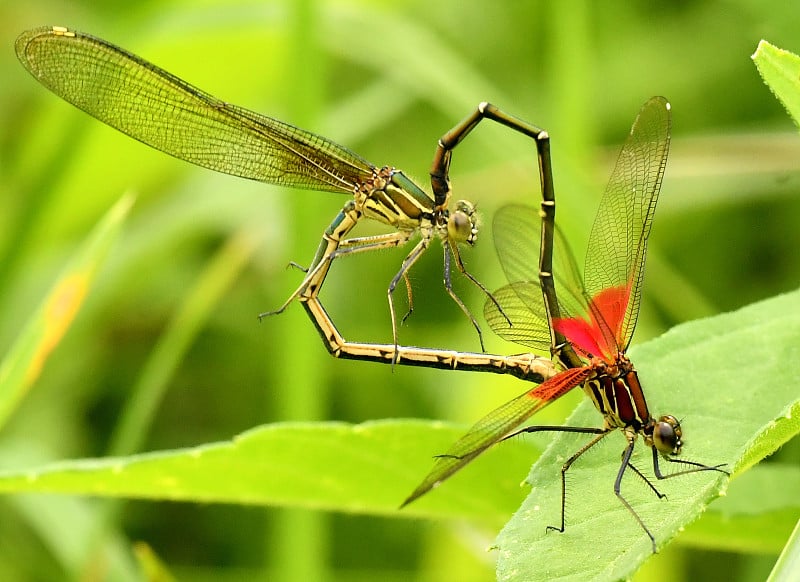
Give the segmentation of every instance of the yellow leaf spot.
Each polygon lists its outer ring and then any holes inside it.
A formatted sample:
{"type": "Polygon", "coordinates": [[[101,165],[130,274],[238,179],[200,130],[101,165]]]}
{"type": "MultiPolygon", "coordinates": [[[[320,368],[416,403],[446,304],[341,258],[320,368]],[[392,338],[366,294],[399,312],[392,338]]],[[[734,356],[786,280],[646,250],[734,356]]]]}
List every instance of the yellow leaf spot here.
{"type": "Polygon", "coordinates": [[[32,384],[39,375],[48,356],[58,344],[68,329],[79,309],[88,291],[88,282],[86,274],[75,274],[63,279],[51,294],[44,308],[44,333],[31,360],[26,377],[26,385],[32,384]]]}

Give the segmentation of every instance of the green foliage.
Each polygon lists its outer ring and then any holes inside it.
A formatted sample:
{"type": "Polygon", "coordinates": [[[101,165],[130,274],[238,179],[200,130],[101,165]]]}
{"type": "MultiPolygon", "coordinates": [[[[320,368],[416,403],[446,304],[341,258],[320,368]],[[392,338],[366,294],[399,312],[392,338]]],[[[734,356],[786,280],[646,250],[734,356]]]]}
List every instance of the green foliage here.
{"type": "Polygon", "coordinates": [[[764,463],[736,475],[725,495],[714,503],[702,519],[691,526],[680,539],[703,547],[722,549],[731,552],[758,553],[777,553],[784,545],[797,519],[800,503],[800,469],[795,465],[776,463],[764,463]]]}
{"type": "Polygon", "coordinates": [[[21,334],[11,347],[0,365],[0,427],[5,422],[28,391],[38,379],[51,353],[58,345],[74,320],[94,282],[96,274],[105,259],[132,204],[131,197],[125,197],[118,202],[101,221],[66,267],[64,271],[25,326],[21,334]]]}
{"type": "Polygon", "coordinates": [[[458,517],[493,523],[498,527],[511,509],[506,497],[519,485],[508,479],[497,482],[490,478],[505,466],[519,466],[527,460],[524,451],[512,449],[481,465],[469,481],[456,484],[443,504],[420,504],[398,513],[399,503],[413,487],[431,460],[419,454],[420,450],[440,450],[458,435],[458,429],[432,422],[397,420],[350,425],[341,423],[278,423],[255,428],[227,442],[209,444],[186,449],[122,457],[68,461],[0,476],[0,490],[7,492],[40,492],[179,501],[209,502],[298,507],[393,516],[458,517]]]}
{"type": "MultiPolygon", "coordinates": [[[[418,421],[382,421],[352,426],[332,423],[276,424],[253,429],[229,442],[204,445],[189,449],[94,460],[77,460],[0,475],[0,491],[57,493],[162,500],[287,506],[398,517],[397,503],[407,495],[425,469],[419,450],[443,450],[456,436],[456,430],[418,421]]],[[[800,401],[795,390],[800,374],[794,367],[779,364],[794,359],[800,339],[800,291],[724,315],[683,325],[635,350],[645,383],[660,407],[690,421],[685,422],[687,458],[710,464],[724,464],[735,472],[775,451],[800,429],[800,401]],[[732,375],[743,386],[758,386],[758,390],[731,391],[732,375]],[[728,354],[748,354],[741,365],[732,367],[728,354]],[[786,431],[773,430],[777,421],[792,426],[786,431]]],[[[566,453],[580,448],[580,436],[560,434],[554,438],[529,477],[533,491],[497,539],[500,580],[525,580],[567,578],[613,580],[630,576],[651,553],[650,541],[611,491],[619,459],[607,445],[587,455],[570,471],[568,527],[563,536],[546,532],[546,526],[558,523],[561,493],[558,475],[566,453]],[[581,548],[596,547],[592,560],[576,561],[571,557],[581,548]],[[614,534],[597,547],[594,539],[604,523],[614,534]]],[[[507,510],[507,493],[495,477],[511,464],[511,444],[485,458],[430,496],[442,499],[413,504],[402,515],[499,521],[507,510]]],[[[718,473],[701,473],[656,483],[669,498],[660,500],[630,476],[623,482],[624,492],[662,546],[703,512],[706,505],[726,488],[728,478],[718,473]]],[[[778,511],[797,511],[800,487],[796,467],[786,471],[765,470],[739,488],[741,499],[730,500],[718,513],[763,516],[778,511]],[[752,507],[766,487],[780,483],[781,494],[752,507]]],[[[598,419],[593,407],[585,401],[567,422],[573,426],[594,426],[598,419]]],[[[731,547],[722,535],[707,534],[701,543],[707,547],[731,547]]],[[[633,463],[643,469],[650,462],[649,453],[640,450],[633,463]]]]}
{"type": "Polygon", "coordinates": [[[150,547],[142,543],[134,545],[134,551],[144,575],[144,578],[150,582],[174,582],[175,578],[171,575],[166,567],[161,560],[159,560],[150,547]]]}
{"type": "Polygon", "coordinates": [[[800,525],[800,521],[798,521],[791,535],[767,582],[786,581],[790,581],[796,579],[800,574],[800,560],[797,559],[800,554],[800,525]]]}
{"type": "Polygon", "coordinates": [[[776,96],[783,104],[797,125],[800,126],[800,57],[788,51],[780,49],[762,40],[752,58],[764,80],[776,96]]]}
{"type": "MultiPolygon", "coordinates": [[[[12,348],[33,324],[52,287],[123,193],[134,189],[137,201],[72,324],[51,351],[35,382],[1,403],[9,413],[0,433],[0,466],[16,490],[71,480],[74,494],[6,494],[0,501],[0,580],[143,579],[130,546],[143,539],[177,579],[381,580],[494,578],[496,557],[508,570],[508,552],[484,552],[527,491],[518,485],[536,454],[518,442],[496,447],[438,489],[400,512],[395,508],[466,426],[526,388],[511,378],[385,367],[330,359],[298,305],[258,325],[255,314],[279,306],[301,279],[286,263],[306,263],[345,198],[314,192],[287,192],[189,167],[115,133],[64,104],[33,81],[13,58],[13,41],[22,30],[47,24],[66,24],[109,39],[223,99],[327,135],[376,163],[401,166],[424,186],[436,139],[486,99],[550,131],[560,225],[580,256],[615,154],[639,105],[652,94],[667,95],[674,109],[673,145],[651,239],[637,343],[658,336],[683,321],[732,312],[632,349],[653,411],[679,414],[686,431],[686,458],[738,464],[729,489],[694,524],[687,523],[717,489],[717,481],[704,474],[658,483],[670,497],[659,502],[637,479],[625,478],[623,489],[657,535],[659,555],[649,558],[635,579],[763,580],[797,522],[798,439],[789,440],[767,463],[754,464],[796,432],[793,417],[771,405],[797,382],[766,395],[775,378],[748,375],[768,367],[785,379],[798,359],[775,339],[790,334],[796,305],[767,314],[762,335],[746,317],[788,299],[756,303],[796,288],[800,262],[800,139],[785,114],[746,60],[760,37],[797,52],[798,6],[728,2],[724,15],[712,4],[696,3],[641,7],[616,0],[599,7],[584,3],[373,2],[189,3],[34,2],[0,6],[0,288],[0,341],[4,362],[26,362],[12,348]],[[212,474],[185,476],[184,492],[236,492],[235,470],[250,471],[241,482],[260,502],[164,503],[168,490],[114,476],[116,466],[127,476],[159,463],[186,468],[282,437],[310,437],[259,451],[260,465],[241,455],[239,465],[216,464],[212,474]],[[84,499],[100,475],[126,497],[84,499]],[[297,478],[281,483],[263,469],[271,458],[297,478]],[[742,407],[728,428],[710,430],[729,407],[742,407]],[[718,376],[713,384],[685,395],[682,384],[718,376]],[[670,337],[705,350],[711,361],[690,355],[670,337]],[[688,508],[674,509],[682,495],[699,495],[688,508]],[[393,418],[451,419],[456,423],[384,420],[393,418]],[[676,519],[687,528],[672,541],[676,519]],[[715,337],[731,351],[708,347],[715,337]],[[199,448],[208,455],[178,459],[199,448]]],[[[557,439],[534,477],[541,521],[514,536],[542,537],[576,563],[620,557],[602,545],[623,530],[633,544],[615,572],[631,572],[647,540],[610,491],[621,443],[614,434],[573,469],[569,483],[567,532],[544,536],[542,527],[558,519],[558,499],[538,497],[558,482],[559,463],[579,442],[557,439]],[[582,527],[588,512],[606,516],[589,537],[582,527]]],[[[533,144],[499,127],[481,126],[452,155],[454,195],[476,201],[485,221],[477,246],[464,252],[469,270],[492,289],[505,283],[492,249],[491,216],[504,203],[539,202],[533,144]]],[[[345,336],[354,341],[388,341],[386,289],[408,248],[336,262],[322,299],[345,336]]],[[[399,333],[404,344],[476,350],[474,331],[441,287],[441,258],[435,245],[413,270],[414,313],[399,333]]],[[[582,398],[577,392],[539,414],[535,422],[559,425],[582,398]]],[[[476,313],[483,300],[456,276],[456,290],[476,313]]],[[[509,353],[519,348],[488,337],[490,352],[509,353]]],[[[598,415],[584,404],[576,413],[594,426],[598,415]]],[[[165,569],[143,556],[143,567],[157,575],[165,569]]],[[[636,465],[650,473],[640,445],[636,465]]],[[[543,448],[551,437],[528,439],[543,448]]],[[[538,553],[524,571],[543,563],[538,553]]]]}

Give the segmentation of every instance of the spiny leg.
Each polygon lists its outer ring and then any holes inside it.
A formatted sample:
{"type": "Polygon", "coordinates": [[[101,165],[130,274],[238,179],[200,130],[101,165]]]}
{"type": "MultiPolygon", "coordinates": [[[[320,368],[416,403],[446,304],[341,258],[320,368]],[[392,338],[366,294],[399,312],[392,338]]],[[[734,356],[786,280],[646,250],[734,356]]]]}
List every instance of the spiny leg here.
{"type": "MultiPolygon", "coordinates": [[[[405,277],[411,268],[427,249],[430,243],[431,237],[429,234],[424,236],[404,260],[398,273],[393,277],[387,290],[387,296],[389,305],[392,328],[393,343],[395,347],[395,353],[399,346],[397,325],[396,312],[393,299],[393,293],[401,278],[405,277]]],[[[392,363],[393,365],[398,361],[396,352],[392,363]]]]}
{"type": "Polygon", "coordinates": [[[267,316],[282,313],[292,301],[306,291],[310,284],[314,284],[316,288],[312,293],[316,294],[324,281],[330,266],[331,256],[341,245],[342,241],[357,224],[363,215],[362,211],[357,207],[354,200],[349,200],[327,228],[324,233],[314,257],[311,263],[307,269],[303,269],[306,273],[302,283],[277,310],[262,313],[257,316],[259,320],[267,316]]]}
{"type": "Polygon", "coordinates": [[[574,462],[611,432],[607,429],[596,429],[593,430],[589,429],[566,431],[568,432],[597,433],[595,437],[582,447],[565,462],[561,469],[561,522],[560,527],[552,526],[547,526],[547,531],[558,531],[562,534],[565,530],[566,510],[566,474],[574,462]]]}
{"type": "MultiPolygon", "coordinates": [[[[481,351],[486,351],[480,326],[476,319],[465,304],[455,292],[452,287],[450,263],[450,253],[446,247],[443,254],[444,260],[444,269],[443,274],[444,282],[444,286],[447,292],[460,308],[465,315],[469,318],[478,335],[481,348],[481,351]]],[[[478,283],[479,288],[484,287],[478,283]]]]}
{"type": "MultiPolygon", "coordinates": [[[[621,493],[621,480],[626,469],[629,468],[635,472],[650,488],[660,499],[666,498],[665,494],[659,492],[650,480],[630,462],[635,441],[631,440],[623,453],[622,462],[614,487],[615,494],[636,520],[651,540],[653,553],[657,552],[656,542],[654,537],[638,514],[621,493]]],[[[655,447],[652,447],[654,473],[659,480],[704,471],[717,471],[729,475],[727,471],[720,469],[724,464],[713,466],[709,466],[696,462],[679,459],[666,458],[668,462],[677,463],[691,468],[668,475],[663,475],[658,464],[659,454],[655,447]]]]}
{"type": "Polygon", "coordinates": [[[408,272],[406,272],[403,277],[405,282],[407,293],[408,310],[401,320],[401,325],[405,324],[405,322],[409,316],[413,313],[413,293],[411,284],[408,272]]]}
{"type": "MultiPolygon", "coordinates": [[[[648,477],[643,474],[634,464],[628,461],[628,466],[653,492],[659,499],[664,499],[667,497],[666,494],[660,492],[651,481],[648,477]]],[[[623,459],[624,457],[625,451],[623,451],[623,459]]]]}
{"type": "Polygon", "coordinates": [[[507,440],[524,433],[547,432],[561,432],[585,434],[595,434],[595,437],[583,446],[562,465],[561,472],[561,523],[560,527],[552,526],[547,526],[548,531],[552,530],[561,532],[562,534],[565,530],[566,498],[566,473],[575,461],[586,452],[593,447],[612,431],[606,428],[590,427],[548,426],[529,426],[513,432],[501,439],[501,442],[507,440]]]}
{"type": "MultiPolygon", "coordinates": [[[[615,494],[620,501],[628,510],[643,530],[651,540],[653,553],[657,553],[657,548],[655,539],[653,535],[635,510],[621,493],[621,481],[625,472],[628,467],[634,467],[630,464],[630,460],[636,441],[635,439],[631,438],[628,445],[624,451],[620,468],[614,483],[614,490],[615,494]]],[[[661,498],[661,493],[656,492],[661,498]]],[[[656,489],[650,484],[651,488],[656,489]]],[[[637,473],[639,471],[634,469],[637,473]]]]}
{"type": "MultiPolygon", "coordinates": [[[[468,272],[464,263],[457,245],[450,242],[448,246],[455,260],[456,266],[461,273],[485,294],[488,299],[492,301],[498,311],[505,319],[509,326],[513,324],[494,296],[482,283],[469,272],[468,272]]],[[[446,259],[445,276],[448,282],[450,275],[449,263],[446,259]]]]}
{"type": "Polygon", "coordinates": [[[721,468],[727,465],[724,463],[711,466],[696,462],[680,459],[666,458],[665,460],[669,462],[691,467],[691,468],[667,475],[662,474],[660,468],[658,461],[659,455],[655,447],[652,448],[654,472],[658,480],[668,479],[674,477],[698,472],[709,471],[716,471],[730,476],[729,472],[721,468]]]}
{"type": "MultiPolygon", "coordinates": [[[[307,270],[307,274],[300,285],[281,306],[276,310],[259,314],[259,320],[264,317],[282,313],[294,299],[305,297],[317,297],[331,264],[336,258],[346,255],[397,247],[406,243],[412,233],[403,231],[381,235],[346,239],[334,245],[328,244],[332,249],[322,255],[319,259],[315,258],[314,265],[307,270]]],[[[327,246],[324,239],[320,246],[327,246]]]]}

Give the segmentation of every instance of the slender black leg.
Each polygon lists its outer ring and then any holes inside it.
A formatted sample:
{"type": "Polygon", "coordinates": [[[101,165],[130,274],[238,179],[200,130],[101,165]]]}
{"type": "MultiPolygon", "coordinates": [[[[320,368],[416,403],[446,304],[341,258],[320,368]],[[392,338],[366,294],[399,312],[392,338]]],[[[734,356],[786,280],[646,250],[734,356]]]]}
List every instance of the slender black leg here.
{"type": "MultiPolygon", "coordinates": [[[[628,445],[623,453],[622,461],[614,485],[614,490],[615,494],[620,501],[628,510],[643,530],[651,540],[653,553],[657,553],[656,540],[639,515],[621,493],[621,482],[626,469],[632,467],[630,460],[636,442],[635,438],[631,438],[628,445]]],[[[661,493],[655,492],[661,497],[661,493]]],[[[642,474],[635,470],[640,475],[642,474]]]]}
{"type": "Polygon", "coordinates": [[[666,458],[666,462],[675,463],[684,466],[690,467],[690,468],[667,475],[662,474],[660,468],[658,460],[660,456],[654,446],[652,450],[654,473],[659,480],[662,480],[697,472],[708,471],[715,471],[730,475],[730,472],[721,468],[727,465],[725,463],[711,466],[696,462],[674,458],[666,458]]]}
{"type": "Polygon", "coordinates": [[[532,426],[523,428],[508,435],[501,440],[503,441],[524,433],[545,432],[562,432],[586,434],[595,434],[596,436],[581,448],[565,462],[561,469],[561,522],[560,526],[547,526],[547,531],[554,530],[563,533],[565,529],[566,499],[566,474],[569,469],[576,460],[593,447],[612,431],[606,428],[590,427],[548,426],[532,426]]]}

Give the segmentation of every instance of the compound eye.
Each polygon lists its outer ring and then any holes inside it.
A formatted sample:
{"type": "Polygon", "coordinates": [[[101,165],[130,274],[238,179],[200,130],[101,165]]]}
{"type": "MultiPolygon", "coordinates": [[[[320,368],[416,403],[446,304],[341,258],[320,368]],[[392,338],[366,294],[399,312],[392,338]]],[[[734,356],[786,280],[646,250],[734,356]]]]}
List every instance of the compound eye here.
{"type": "Polygon", "coordinates": [[[670,415],[666,415],[659,418],[655,425],[653,433],[653,441],[656,448],[659,452],[665,455],[676,455],[680,454],[682,445],[682,432],[679,421],[675,417],[670,415]]]}
{"type": "Polygon", "coordinates": [[[474,219],[474,207],[466,201],[459,201],[449,218],[447,226],[448,236],[451,241],[457,243],[466,243],[471,245],[475,242],[477,235],[477,226],[474,219]]]}

